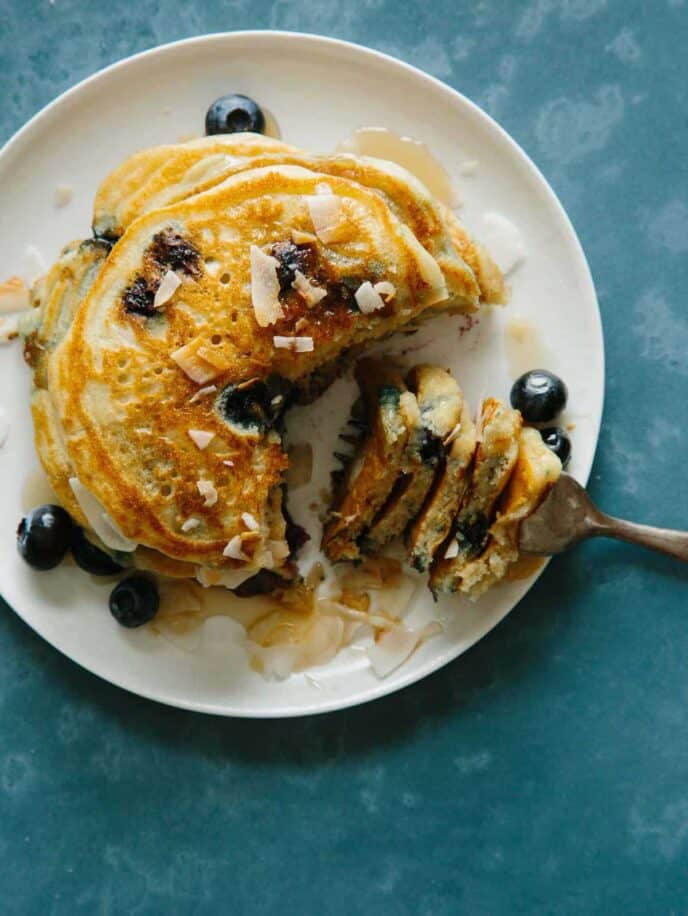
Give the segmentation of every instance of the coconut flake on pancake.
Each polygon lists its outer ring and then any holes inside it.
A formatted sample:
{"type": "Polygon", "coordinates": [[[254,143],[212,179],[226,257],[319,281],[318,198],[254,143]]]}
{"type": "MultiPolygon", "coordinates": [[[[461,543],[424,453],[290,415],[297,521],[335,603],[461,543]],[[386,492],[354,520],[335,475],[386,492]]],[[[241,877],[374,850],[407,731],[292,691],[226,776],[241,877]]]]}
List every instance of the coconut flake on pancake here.
{"type": "Polygon", "coordinates": [[[107,548],[124,552],[133,552],[138,545],[123,534],[97,499],[76,477],[70,477],[69,485],[91,528],[107,548]]]}
{"type": "Polygon", "coordinates": [[[279,264],[277,260],[264,252],[255,245],[251,245],[250,252],[251,274],[251,297],[256,320],[260,327],[267,327],[285,316],[279,301],[279,282],[277,271],[279,264]]]}

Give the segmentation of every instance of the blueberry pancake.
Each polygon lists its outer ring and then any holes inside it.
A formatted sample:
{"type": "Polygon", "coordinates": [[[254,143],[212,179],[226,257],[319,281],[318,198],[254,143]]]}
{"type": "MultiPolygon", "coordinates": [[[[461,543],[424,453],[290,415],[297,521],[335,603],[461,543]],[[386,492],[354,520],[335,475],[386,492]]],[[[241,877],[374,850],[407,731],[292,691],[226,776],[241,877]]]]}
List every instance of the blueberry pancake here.
{"type": "Polygon", "coordinates": [[[436,366],[420,365],[411,370],[406,380],[410,390],[415,396],[417,405],[405,452],[401,473],[385,503],[379,511],[365,537],[363,543],[365,552],[375,552],[406,529],[409,522],[417,516],[432,486],[440,466],[445,460],[445,442],[456,428],[460,418],[462,399],[459,387],[449,373],[436,366]]]}
{"type": "Polygon", "coordinates": [[[280,436],[281,415],[300,388],[308,386],[311,375],[330,372],[348,352],[425,316],[455,305],[440,267],[379,194],[351,180],[287,165],[242,171],[208,191],[135,220],[114,247],[49,364],[48,381],[75,474],[69,485],[102,510],[130,550],[141,544],[174,559],[218,571],[232,587],[262,569],[280,569],[288,559],[281,488],[287,463],[280,436]]]}
{"type": "Polygon", "coordinates": [[[561,471],[561,461],[545,443],[539,431],[533,428],[523,428],[518,439],[518,457],[506,489],[501,499],[495,520],[490,528],[487,545],[479,556],[465,564],[454,584],[472,598],[477,598],[505,576],[510,566],[519,558],[518,533],[521,522],[536,510],[559,478],[561,471]]]}
{"type": "Polygon", "coordinates": [[[471,471],[470,481],[452,528],[452,534],[443,556],[437,557],[429,580],[433,591],[457,591],[460,586],[462,569],[469,562],[481,554],[486,545],[498,501],[508,483],[518,456],[518,439],[522,424],[521,414],[493,398],[488,398],[483,401],[478,419],[478,443],[471,471]]]}
{"type": "Polygon", "coordinates": [[[450,382],[444,381],[448,388],[448,396],[455,405],[456,423],[443,439],[445,454],[426,500],[407,532],[406,541],[409,563],[421,572],[428,570],[435,555],[447,538],[462,501],[470,480],[470,472],[477,443],[475,426],[469,408],[457,383],[449,375],[450,382]]]}
{"type": "Polygon", "coordinates": [[[356,376],[361,390],[365,430],[359,449],[345,468],[334,498],[334,505],[324,529],[322,547],[333,562],[359,559],[361,555],[359,540],[366,532],[391,492],[402,470],[410,432],[416,425],[419,413],[414,396],[408,390],[400,370],[377,360],[361,360],[356,367],[356,376]]]}

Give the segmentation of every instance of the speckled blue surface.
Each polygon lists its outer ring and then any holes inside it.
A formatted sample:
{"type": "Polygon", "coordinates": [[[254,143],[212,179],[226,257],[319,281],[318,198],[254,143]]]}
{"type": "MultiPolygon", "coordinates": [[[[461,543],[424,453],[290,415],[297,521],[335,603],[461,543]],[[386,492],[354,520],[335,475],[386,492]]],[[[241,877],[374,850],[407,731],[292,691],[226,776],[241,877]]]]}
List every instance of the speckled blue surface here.
{"type": "MultiPolygon", "coordinates": [[[[304,721],[256,722],[218,720],[157,706],[102,683],[57,654],[4,606],[0,615],[0,912],[27,914],[406,914],[425,916],[562,913],[688,913],[688,575],[675,563],[625,546],[598,541],[554,562],[517,611],[469,653],[423,683],[367,707],[304,721]]],[[[610,512],[688,528],[688,300],[688,4],[683,0],[536,0],[530,3],[451,0],[424,4],[398,0],[234,0],[207,2],[53,0],[0,0],[0,141],[67,86],[116,59],[162,42],[210,31],[271,27],[319,32],[376,46],[432,72],[480,103],[504,125],[542,168],[570,213],[591,263],[603,311],[608,361],[606,413],[591,489],[610,512]]]]}

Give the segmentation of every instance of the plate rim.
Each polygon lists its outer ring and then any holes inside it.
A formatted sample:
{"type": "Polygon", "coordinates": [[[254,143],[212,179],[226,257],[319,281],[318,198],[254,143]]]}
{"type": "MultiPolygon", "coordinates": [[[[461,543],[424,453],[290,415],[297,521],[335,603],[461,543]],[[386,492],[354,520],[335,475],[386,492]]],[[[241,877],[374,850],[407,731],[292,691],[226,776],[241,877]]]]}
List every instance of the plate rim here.
{"type": "MultiPolygon", "coordinates": [[[[588,463],[578,475],[585,486],[589,480],[598,446],[606,392],[606,360],[602,318],[592,273],[579,237],[567,212],[543,173],[519,144],[500,124],[468,97],[443,81],[392,55],[354,42],[315,33],[266,29],[208,33],[184,38],[152,47],[120,59],[93,73],[66,89],[30,117],[0,148],[0,164],[13,157],[30,137],[33,130],[55,110],[83,92],[108,79],[113,73],[146,59],[173,53],[181,48],[236,41],[302,43],[323,49],[331,48],[350,54],[358,54],[374,63],[392,65],[454,101],[458,100],[487,128],[496,132],[518,162],[537,182],[560,219],[578,263],[577,268],[595,307],[591,312],[591,330],[596,337],[600,364],[599,408],[591,431],[594,441],[588,463]]],[[[527,586],[512,606],[491,623],[487,630],[464,646],[444,652],[430,659],[420,669],[410,669],[407,674],[400,673],[393,682],[382,680],[372,688],[367,687],[355,694],[307,704],[300,708],[273,706],[268,709],[249,710],[237,707],[220,707],[215,704],[161,695],[143,687],[133,687],[114,676],[105,675],[51,641],[36,622],[28,619],[11,601],[4,599],[15,614],[56,651],[91,674],[131,694],[175,708],[229,718],[272,719],[318,715],[368,703],[403,689],[435,672],[463,654],[501,623],[531,589],[548,564],[548,559],[536,574],[527,580],[527,586]]]]}

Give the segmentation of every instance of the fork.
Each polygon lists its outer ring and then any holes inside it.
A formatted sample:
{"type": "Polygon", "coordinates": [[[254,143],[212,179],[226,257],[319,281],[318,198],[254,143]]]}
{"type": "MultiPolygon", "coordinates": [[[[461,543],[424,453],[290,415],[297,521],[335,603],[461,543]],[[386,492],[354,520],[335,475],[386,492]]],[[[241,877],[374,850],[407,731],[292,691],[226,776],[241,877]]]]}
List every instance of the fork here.
{"type": "Polygon", "coordinates": [[[632,543],[661,552],[688,563],[688,532],[659,528],[630,522],[607,515],[595,506],[584,488],[571,476],[563,474],[539,508],[521,524],[519,535],[519,547],[523,553],[542,555],[557,554],[586,539],[593,537],[608,537],[632,543]]]}

